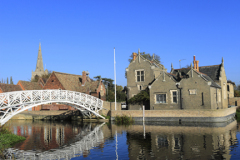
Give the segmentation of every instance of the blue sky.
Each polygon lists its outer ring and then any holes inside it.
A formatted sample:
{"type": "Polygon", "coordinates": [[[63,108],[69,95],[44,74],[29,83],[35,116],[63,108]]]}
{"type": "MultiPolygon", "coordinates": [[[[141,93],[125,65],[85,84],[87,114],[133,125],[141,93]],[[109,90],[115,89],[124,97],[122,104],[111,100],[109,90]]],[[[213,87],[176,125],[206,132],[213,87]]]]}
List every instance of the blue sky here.
{"type": "Polygon", "coordinates": [[[35,70],[39,43],[41,41],[44,66],[49,70],[81,75],[84,70],[90,71],[90,78],[99,75],[105,78],[114,78],[113,48],[116,47],[117,84],[125,86],[127,81],[124,75],[125,71],[129,64],[128,60],[132,52],[137,52],[139,48],[147,53],[154,53],[160,56],[163,65],[170,71],[171,63],[173,63],[174,68],[179,68],[179,59],[186,59],[181,61],[181,66],[183,67],[191,63],[195,54],[200,66],[213,65],[220,64],[224,56],[226,74],[228,79],[240,84],[240,14],[240,1],[202,0],[178,0],[174,1],[168,0],[163,1],[159,0],[74,0],[27,0],[16,1],[8,0],[0,0],[0,59],[1,63],[0,72],[0,80],[12,76],[15,84],[20,80],[30,80],[32,70],[35,70]]]}

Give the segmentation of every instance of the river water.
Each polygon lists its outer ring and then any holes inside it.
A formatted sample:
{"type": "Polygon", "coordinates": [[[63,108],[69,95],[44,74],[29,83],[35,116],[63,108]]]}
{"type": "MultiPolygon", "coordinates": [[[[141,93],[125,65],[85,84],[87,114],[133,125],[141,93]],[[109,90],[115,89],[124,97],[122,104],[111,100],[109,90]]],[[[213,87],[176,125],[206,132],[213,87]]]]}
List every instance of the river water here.
{"type": "Polygon", "coordinates": [[[26,137],[25,141],[16,144],[11,148],[5,151],[8,158],[13,157],[20,159],[71,159],[75,160],[80,159],[102,159],[106,160],[111,159],[162,159],[166,160],[185,159],[203,160],[212,159],[240,159],[240,149],[239,145],[240,135],[239,128],[240,124],[235,121],[224,123],[210,124],[212,123],[199,124],[185,123],[187,124],[169,123],[141,123],[128,126],[119,126],[109,123],[94,123],[72,122],[30,121],[18,120],[11,120],[6,125],[14,134],[26,137]]]}

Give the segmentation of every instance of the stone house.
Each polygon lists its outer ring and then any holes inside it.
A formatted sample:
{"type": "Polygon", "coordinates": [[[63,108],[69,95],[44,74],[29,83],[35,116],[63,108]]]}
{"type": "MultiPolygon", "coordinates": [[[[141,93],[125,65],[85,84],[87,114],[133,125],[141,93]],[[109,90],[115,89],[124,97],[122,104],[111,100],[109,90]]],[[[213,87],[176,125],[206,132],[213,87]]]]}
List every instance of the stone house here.
{"type": "MultiPolygon", "coordinates": [[[[140,51],[139,50],[137,55],[137,53],[133,53],[133,59],[132,61],[126,69],[127,81],[127,88],[128,90],[127,95],[127,99],[129,99],[138,94],[141,90],[145,90],[159,75],[162,71],[166,72],[167,70],[165,67],[154,59],[150,61],[150,60],[147,59],[140,55],[140,51]]],[[[138,105],[128,105],[128,109],[133,110],[140,109],[140,106],[138,105]]],[[[149,104],[145,104],[146,108],[149,109],[149,104]]]]}
{"type": "MultiPolygon", "coordinates": [[[[199,61],[196,61],[194,56],[193,66],[189,68],[174,69],[172,64],[171,73],[168,73],[164,66],[160,64],[156,65],[154,59],[150,61],[146,59],[139,54],[137,55],[133,52],[133,61],[128,65],[130,66],[126,69],[127,75],[128,99],[139,93],[141,89],[149,89],[150,99],[149,106],[151,107],[146,107],[146,109],[155,110],[161,110],[184,109],[221,109],[228,108],[227,87],[227,80],[225,71],[224,66],[224,62],[222,58],[222,64],[216,65],[199,67],[199,61]],[[140,81],[139,83],[138,72],[140,70],[144,73],[143,76],[144,81],[140,81]],[[142,88],[138,87],[142,85],[142,88]]],[[[137,105],[130,105],[129,109],[141,109],[141,106],[137,105]]]]}

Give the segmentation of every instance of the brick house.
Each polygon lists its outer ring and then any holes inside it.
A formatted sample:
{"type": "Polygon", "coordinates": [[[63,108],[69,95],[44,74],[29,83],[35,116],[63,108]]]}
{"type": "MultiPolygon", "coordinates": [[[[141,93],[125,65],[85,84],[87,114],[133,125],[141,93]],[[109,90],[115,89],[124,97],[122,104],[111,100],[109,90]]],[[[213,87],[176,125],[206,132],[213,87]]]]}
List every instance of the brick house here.
{"type": "Polygon", "coordinates": [[[17,84],[18,85],[20,86],[22,90],[42,90],[43,89],[39,83],[40,82],[32,82],[19,80],[17,84]]]}
{"type": "Polygon", "coordinates": [[[0,83],[0,93],[9,92],[18,91],[22,91],[21,87],[19,85],[9,84],[0,83]]]}
{"type": "MultiPolygon", "coordinates": [[[[164,66],[155,62],[154,59],[150,61],[139,54],[133,53],[133,61],[130,63],[128,68],[126,69],[127,73],[127,77],[128,99],[139,93],[142,90],[149,88],[150,99],[149,106],[145,109],[156,110],[186,109],[223,109],[228,107],[227,88],[227,80],[225,71],[224,66],[224,62],[222,58],[222,64],[216,65],[199,67],[199,61],[196,61],[194,56],[193,66],[189,68],[174,69],[172,64],[170,73],[168,73],[164,66]]],[[[141,109],[141,106],[137,105],[129,105],[129,110],[141,109]]]]}
{"type": "Polygon", "coordinates": [[[88,72],[83,71],[82,74],[83,75],[77,75],[65,73],[57,72],[53,71],[51,75],[44,86],[43,89],[59,89],[68,90],[85,93],[99,98],[103,100],[106,100],[106,92],[105,87],[102,81],[101,80],[97,81],[95,81],[89,78],[88,76],[88,72]]]}

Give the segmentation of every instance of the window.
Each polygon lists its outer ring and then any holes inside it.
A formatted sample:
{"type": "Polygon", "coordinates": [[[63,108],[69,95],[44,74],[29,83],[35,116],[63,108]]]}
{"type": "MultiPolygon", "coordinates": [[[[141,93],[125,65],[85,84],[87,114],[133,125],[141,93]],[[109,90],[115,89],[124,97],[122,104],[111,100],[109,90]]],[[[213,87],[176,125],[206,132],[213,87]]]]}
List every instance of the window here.
{"type": "Polygon", "coordinates": [[[156,94],[156,103],[166,103],[166,94],[156,94]]]}
{"type": "Polygon", "coordinates": [[[227,87],[227,91],[230,91],[229,86],[228,84],[227,87]]]}
{"type": "Polygon", "coordinates": [[[177,103],[177,91],[175,90],[171,90],[171,102],[173,103],[177,103]]]}
{"type": "Polygon", "coordinates": [[[136,73],[136,81],[139,82],[143,82],[144,80],[144,70],[137,70],[136,73]]]}
{"type": "Polygon", "coordinates": [[[204,105],[204,95],[202,91],[202,105],[204,105]]]}

